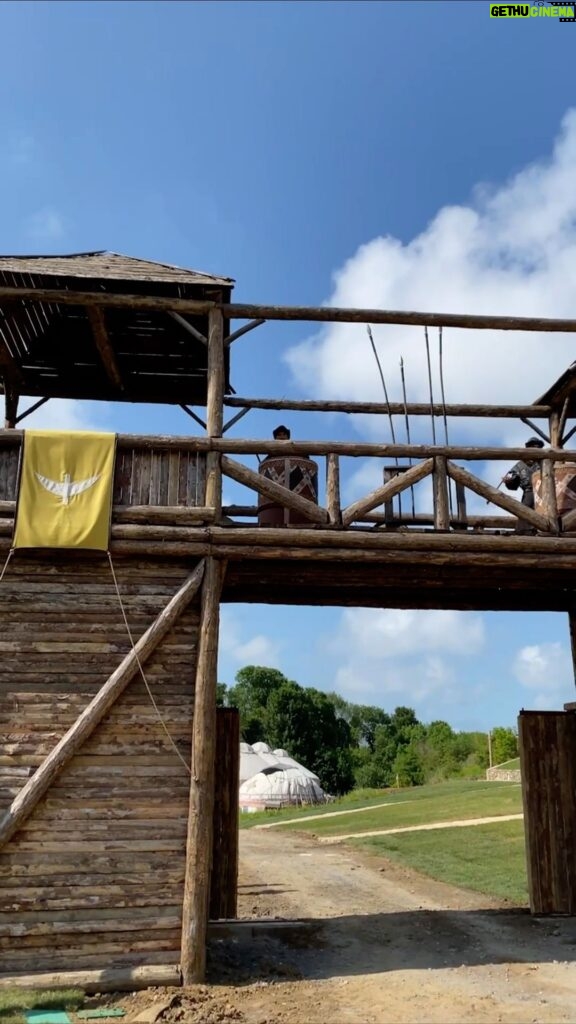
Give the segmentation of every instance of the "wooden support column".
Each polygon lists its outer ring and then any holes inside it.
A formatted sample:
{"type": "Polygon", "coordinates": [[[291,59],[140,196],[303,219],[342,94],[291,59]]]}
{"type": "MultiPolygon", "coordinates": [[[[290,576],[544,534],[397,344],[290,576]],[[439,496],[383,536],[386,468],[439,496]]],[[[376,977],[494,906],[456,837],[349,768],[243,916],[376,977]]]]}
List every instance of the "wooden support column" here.
{"type": "Polygon", "coordinates": [[[116,389],[122,391],[124,387],[121,374],[113,347],[107,329],[104,309],[100,307],[87,307],[87,313],[95,345],[105,372],[109,380],[116,389]]]}
{"type": "Polygon", "coordinates": [[[560,425],[560,415],[557,409],[553,409],[550,414],[549,421],[549,425],[550,445],[555,448],[560,447],[561,446],[560,425]]]}
{"type": "Polygon", "coordinates": [[[436,456],[434,463],[434,509],[435,529],[441,531],[448,531],[450,528],[450,516],[448,486],[447,463],[446,457],[442,456],[436,456]]]}
{"type": "Polygon", "coordinates": [[[218,707],[216,715],[216,757],[215,800],[213,824],[213,849],[209,916],[211,921],[222,919],[234,919],[237,914],[239,835],[239,780],[240,758],[240,721],[238,709],[218,707]]]}
{"type": "Polygon", "coordinates": [[[330,524],[338,527],[342,527],[342,518],[340,500],[340,480],[339,457],[335,454],[329,454],[327,457],[327,464],[326,469],[327,473],[326,484],[326,501],[330,524]]]}
{"type": "MultiPolygon", "coordinates": [[[[214,307],[209,313],[208,346],[207,418],[207,437],[212,438],[222,438],[223,432],[225,372],[224,355],[224,322],[222,312],[214,307]]],[[[215,509],[217,517],[221,517],[222,503],[222,486],[221,455],[216,452],[208,452],[206,462],[206,505],[215,509]]]]}
{"type": "Polygon", "coordinates": [[[192,748],[192,769],[188,824],[186,867],[183,902],[181,957],[183,983],[187,985],[204,981],[206,961],[206,945],[210,897],[215,780],[217,664],[219,629],[219,608],[224,570],[224,565],[213,558],[208,558],[203,582],[199,648],[195,684],[192,748]]]}
{"type": "Polygon", "coordinates": [[[544,510],[544,514],[548,517],[551,527],[555,524],[556,527],[554,532],[559,533],[559,525],[557,507],[556,490],[554,470],[554,463],[550,460],[544,460],[541,464],[541,493],[544,510]]]}
{"type": "Polygon", "coordinates": [[[5,429],[14,429],[16,425],[18,416],[19,393],[9,384],[6,381],[5,386],[5,429]]]}
{"type": "Polygon", "coordinates": [[[576,685],[576,606],[569,610],[568,614],[569,618],[569,627],[573,668],[575,687],[576,685]]]}

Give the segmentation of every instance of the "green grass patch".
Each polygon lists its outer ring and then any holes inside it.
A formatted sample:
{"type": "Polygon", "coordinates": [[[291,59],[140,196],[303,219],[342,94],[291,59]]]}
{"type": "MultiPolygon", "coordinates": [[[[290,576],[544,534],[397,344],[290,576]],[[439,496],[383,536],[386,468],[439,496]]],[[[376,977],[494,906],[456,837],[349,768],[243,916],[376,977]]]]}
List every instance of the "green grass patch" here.
{"type": "MultiPolygon", "coordinates": [[[[453,781],[382,794],[379,803],[389,806],[372,807],[367,804],[365,812],[316,820],[308,822],[305,814],[293,813],[285,816],[299,819],[292,824],[283,827],[299,831],[306,830],[322,836],[337,835],[445,821],[520,813],[522,809],[520,785],[512,783],[453,781]]],[[[331,810],[352,808],[336,808],[333,804],[331,810]]]]}
{"type": "Polygon", "coordinates": [[[493,765],[493,767],[502,770],[509,771],[516,770],[520,771],[520,759],[521,758],[517,757],[501,764],[493,765]]]}
{"type": "Polygon", "coordinates": [[[523,821],[511,821],[477,826],[358,839],[351,842],[391,860],[400,863],[434,879],[462,888],[507,900],[516,905],[525,906],[528,902],[523,821]]]}
{"type": "Polygon", "coordinates": [[[311,815],[369,807],[387,801],[391,796],[398,798],[399,790],[371,789],[358,789],[352,791],[348,794],[327,804],[302,807],[287,807],[282,809],[240,814],[240,828],[249,828],[255,825],[296,818],[305,818],[311,815]]]}
{"type": "Polygon", "coordinates": [[[58,1011],[56,1010],[74,1011],[82,1007],[86,996],[83,991],[76,989],[39,990],[22,988],[0,990],[0,1024],[26,1024],[25,1012],[31,1010],[58,1011]]]}

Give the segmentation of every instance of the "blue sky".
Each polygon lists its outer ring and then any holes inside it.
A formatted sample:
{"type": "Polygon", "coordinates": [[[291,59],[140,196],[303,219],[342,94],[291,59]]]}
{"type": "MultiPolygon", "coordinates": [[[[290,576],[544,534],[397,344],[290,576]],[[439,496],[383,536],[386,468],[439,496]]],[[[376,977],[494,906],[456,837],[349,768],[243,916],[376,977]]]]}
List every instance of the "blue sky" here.
{"type": "MultiPolygon", "coordinates": [[[[3,252],[10,253],[110,250],[233,276],[236,299],[254,302],[360,305],[573,316],[576,239],[576,128],[573,66],[576,26],[548,19],[490,20],[488,2],[134,3],[1,3],[0,197],[3,252]]],[[[220,678],[228,683],[247,660],[276,664],[291,678],[390,708],[400,703],[412,705],[423,720],[441,717],[462,728],[514,723],[519,707],[559,706],[573,695],[565,616],[428,614],[231,607],[224,609],[220,678]]],[[[269,325],[236,344],[232,380],[239,394],[380,398],[365,335],[357,328],[313,332],[304,325],[269,325]]],[[[445,337],[447,399],[533,401],[574,356],[569,339],[478,337],[456,332],[445,337]]],[[[191,426],[179,410],[61,404],[44,410],[35,423],[74,427],[88,424],[114,430],[186,433],[191,426]]],[[[398,394],[398,356],[406,361],[409,398],[425,396],[425,366],[421,333],[385,329],[375,332],[393,394],[398,394]]],[[[290,422],[297,436],[389,438],[387,423],[306,416],[290,422]]],[[[471,423],[454,425],[452,437],[523,441],[524,428],[471,423]]],[[[351,468],[345,485],[350,496],[369,489],[381,468],[365,463],[351,468]]],[[[268,436],[277,415],[251,414],[231,434],[268,436]]],[[[428,423],[412,428],[421,437],[430,436],[428,423]]],[[[487,478],[496,479],[497,466],[484,466],[487,478]]]]}

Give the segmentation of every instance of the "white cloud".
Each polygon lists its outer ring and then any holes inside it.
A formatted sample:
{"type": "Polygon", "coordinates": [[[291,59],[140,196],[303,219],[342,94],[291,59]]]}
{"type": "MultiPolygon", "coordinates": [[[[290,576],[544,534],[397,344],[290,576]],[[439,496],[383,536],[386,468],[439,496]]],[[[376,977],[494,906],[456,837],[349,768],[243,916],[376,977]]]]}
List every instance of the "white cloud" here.
{"type": "Polygon", "coordinates": [[[279,655],[280,645],[270,638],[262,634],[245,637],[242,628],[238,619],[230,609],[224,607],[221,611],[220,638],[220,651],[238,664],[256,664],[279,668],[279,655]]]}
{"type": "MultiPolygon", "coordinates": [[[[576,110],[567,112],[551,157],[527,168],[499,187],[478,186],[470,206],[444,207],[417,237],[405,244],[389,236],[377,237],[362,246],[336,274],[328,305],[535,316],[573,317],[573,296],[576,285],[576,191],[573,184],[576,161],[576,110]]],[[[528,333],[446,330],[444,334],[444,365],[447,402],[531,402],[574,360],[573,338],[568,334],[546,335],[528,333]]],[[[314,396],[381,401],[382,393],[364,325],[333,324],[288,352],[286,359],[304,392],[314,389],[314,396]]],[[[372,329],[383,364],[391,401],[401,401],[399,361],[404,356],[409,401],[428,401],[428,381],[423,328],[377,326],[372,329]]],[[[526,438],[521,425],[463,419],[451,431],[452,436],[494,436],[497,431],[507,442],[526,438]]],[[[389,438],[389,426],[376,416],[353,421],[362,433],[389,438]]],[[[430,331],[435,397],[440,399],[437,333],[430,331]]],[[[428,420],[413,424],[413,437],[431,430],[428,420]]],[[[436,429],[443,435],[440,420],[436,429]]]]}
{"type": "Polygon", "coordinates": [[[454,658],[465,659],[480,652],[485,644],[484,625],[481,616],[457,611],[413,610],[346,609],[342,614],[337,629],[323,640],[323,651],[341,659],[334,676],[334,688],[349,699],[387,705],[391,701],[419,705],[433,697],[435,705],[453,706],[462,699],[462,688],[458,686],[458,671],[454,658]]]}
{"type": "Polygon", "coordinates": [[[332,645],[340,651],[356,652],[362,659],[375,659],[382,660],[416,655],[431,652],[443,652],[462,655],[467,655],[479,652],[484,645],[484,627],[482,619],[478,615],[452,610],[434,610],[378,609],[353,608],[343,611],[339,628],[332,645]]]}
{"type": "Polygon", "coordinates": [[[62,238],[65,233],[65,225],[63,217],[58,211],[51,207],[47,206],[35,212],[28,217],[25,223],[24,228],[25,232],[29,239],[38,242],[53,242],[62,238]]]}
{"type": "Polygon", "coordinates": [[[537,709],[551,709],[558,708],[564,700],[568,700],[571,687],[573,687],[573,674],[571,658],[569,652],[560,642],[549,642],[525,646],[518,650],[513,663],[513,672],[520,683],[531,692],[531,705],[537,709]]]}
{"type": "MultiPolygon", "coordinates": [[[[108,406],[104,403],[100,412],[94,412],[91,407],[87,407],[81,402],[69,399],[52,399],[20,423],[18,426],[24,429],[28,428],[58,430],[95,430],[110,429],[102,425],[107,418],[108,406]]],[[[34,404],[37,399],[28,399],[28,407],[34,404]]],[[[23,402],[19,412],[24,412],[26,407],[23,402]]]]}

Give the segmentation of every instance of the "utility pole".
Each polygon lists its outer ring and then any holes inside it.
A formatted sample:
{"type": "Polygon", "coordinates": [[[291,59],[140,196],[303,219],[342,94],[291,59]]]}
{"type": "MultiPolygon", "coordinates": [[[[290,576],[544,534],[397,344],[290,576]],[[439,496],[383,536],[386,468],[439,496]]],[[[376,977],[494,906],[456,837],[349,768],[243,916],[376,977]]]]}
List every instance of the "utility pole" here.
{"type": "Polygon", "coordinates": [[[489,766],[491,769],[492,765],[492,749],[491,734],[491,730],[489,730],[488,733],[488,742],[489,762],[489,766]]]}

